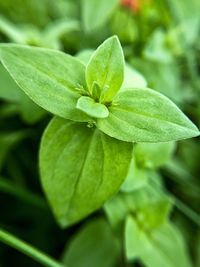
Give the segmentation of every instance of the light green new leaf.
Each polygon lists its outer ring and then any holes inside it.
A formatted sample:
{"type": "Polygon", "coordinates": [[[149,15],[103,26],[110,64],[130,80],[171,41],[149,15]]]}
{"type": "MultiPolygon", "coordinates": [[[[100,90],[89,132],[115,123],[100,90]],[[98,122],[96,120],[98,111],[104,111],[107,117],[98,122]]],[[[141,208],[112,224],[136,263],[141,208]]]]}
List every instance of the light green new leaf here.
{"type": "Polygon", "coordinates": [[[15,81],[28,96],[37,104],[43,108],[57,115],[68,119],[80,121],[88,121],[88,116],[76,108],[76,103],[80,95],[76,89],[79,85],[85,86],[85,68],[83,64],[76,59],[70,56],[58,51],[41,48],[36,48],[11,44],[2,44],[0,47],[0,59],[15,81]]]}
{"type": "Polygon", "coordinates": [[[186,267],[190,267],[192,266],[185,246],[184,241],[179,231],[172,224],[168,223],[161,226],[157,228],[150,232],[146,232],[141,228],[137,222],[133,217],[129,216],[127,219],[125,229],[125,246],[126,256],[129,261],[133,260],[138,259],[147,267],[175,267],[179,266],[186,267]]]}
{"type": "Polygon", "coordinates": [[[163,142],[172,141],[194,137],[199,135],[199,132],[197,128],[181,111],[174,103],[164,96],[150,89],[128,89],[118,93],[109,109],[109,114],[108,118],[102,119],[98,119],[97,126],[100,130],[112,137],[125,141],[132,142],[163,142]]]}
{"type": "Polygon", "coordinates": [[[95,118],[104,118],[108,117],[109,113],[109,112],[106,106],[102,104],[98,103],[96,103],[92,98],[85,96],[83,96],[78,99],[77,105],[76,107],[84,112],[88,115],[95,118]]]}
{"type": "MultiPolygon", "coordinates": [[[[124,74],[124,79],[120,90],[122,90],[125,88],[132,88],[130,87],[137,88],[146,88],[147,86],[147,82],[143,75],[130,65],[127,63],[125,63],[124,74]]],[[[86,49],[81,51],[75,56],[84,64],[87,65],[94,51],[91,49],[86,49]]]]}
{"type": "Polygon", "coordinates": [[[132,144],[122,142],[105,135],[96,128],[88,128],[85,123],[77,123],[69,121],[56,117],[51,121],[44,134],[41,145],[40,154],[40,165],[41,177],[44,190],[51,205],[54,213],[60,225],[64,227],[79,221],[97,209],[110,197],[119,190],[119,188],[126,176],[131,158],[132,144]]]}
{"type": "Polygon", "coordinates": [[[93,0],[82,0],[82,12],[83,24],[85,31],[89,32],[95,30],[103,25],[111,16],[113,12],[117,6],[119,2],[119,0],[103,0],[99,1],[93,0]]]}
{"type": "Polygon", "coordinates": [[[91,221],[87,224],[82,227],[80,231],[78,231],[67,246],[66,254],[65,252],[64,256],[63,261],[67,266],[74,267],[113,267],[119,259],[120,251],[119,243],[117,239],[114,235],[111,228],[107,222],[103,219],[96,219],[91,221]]]}
{"type": "Polygon", "coordinates": [[[119,90],[122,84],[124,77],[124,58],[122,48],[118,39],[116,35],[107,39],[104,43],[99,46],[92,56],[86,68],[86,80],[89,92],[92,94],[92,90],[94,82],[98,84],[101,89],[101,97],[104,102],[110,102],[119,90]]]}

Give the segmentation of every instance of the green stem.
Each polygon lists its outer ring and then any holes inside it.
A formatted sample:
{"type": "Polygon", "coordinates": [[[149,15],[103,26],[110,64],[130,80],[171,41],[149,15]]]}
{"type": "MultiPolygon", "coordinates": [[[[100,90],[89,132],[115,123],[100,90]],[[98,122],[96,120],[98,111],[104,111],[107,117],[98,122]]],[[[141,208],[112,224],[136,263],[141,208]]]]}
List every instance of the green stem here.
{"type": "MultiPolygon", "coordinates": [[[[158,187],[157,187],[155,192],[158,192],[160,194],[166,194],[171,197],[172,205],[173,203],[176,207],[178,209],[188,218],[196,224],[196,225],[200,227],[200,215],[198,214],[189,207],[184,203],[173,195],[169,193],[166,189],[158,189],[158,187]]],[[[151,179],[152,184],[153,184],[158,186],[158,182],[155,180],[151,179]]]]}
{"type": "Polygon", "coordinates": [[[3,192],[20,199],[26,203],[28,203],[44,210],[48,210],[46,203],[41,197],[31,192],[27,191],[20,187],[15,184],[14,184],[7,179],[3,177],[0,176],[0,192],[3,192]]]}
{"type": "Polygon", "coordinates": [[[43,265],[47,267],[66,267],[49,256],[30,245],[21,240],[4,230],[0,229],[0,241],[23,253],[28,256],[37,261],[43,265]]]}
{"type": "Polygon", "coordinates": [[[178,199],[174,197],[175,201],[175,206],[182,212],[199,227],[200,227],[200,216],[194,211],[184,203],[178,199]]]}

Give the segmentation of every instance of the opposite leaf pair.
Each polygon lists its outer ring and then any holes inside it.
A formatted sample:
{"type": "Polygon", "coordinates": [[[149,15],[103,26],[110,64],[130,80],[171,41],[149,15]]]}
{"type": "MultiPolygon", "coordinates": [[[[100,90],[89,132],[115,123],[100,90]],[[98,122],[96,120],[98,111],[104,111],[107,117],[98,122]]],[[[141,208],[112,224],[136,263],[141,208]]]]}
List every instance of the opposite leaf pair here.
{"type": "Polygon", "coordinates": [[[101,131],[110,136],[123,141],[134,142],[162,142],[182,139],[197,136],[199,132],[195,125],[167,98],[151,89],[121,88],[124,77],[124,59],[122,49],[120,44],[118,38],[115,36],[106,40],[94,53],[86,67],[77,59],[58,51],[8,44],[1,45],[0,53],[2,62],[14,79],[27,95],[40,106],[58,116],[75,121],[85,122],[94,121],[96,125],[101,131]]]}
{"type": "Polygon", "coordinates": [[[126,177],[132,154],[132,142],[159,142],[183,139],[199,135],[198,129],[169,99],[150,89],[121,88],[124,78],[124,57],[118,38],[114,36],[105,41],[95,52],[86,66],[72,56],[53,50],[29,47],[10,44],[3,44],[0,48],[0,59],[11,75],[24,92],[35,102],[40,106],[58,116],[52,120],[43,137],[40,153],[40,164],[42,183],[48,199],[59,222],[63,226],[69,225],[83,218],[98,208],[112,195],[117,191],[126,177]],[[91,129],[86,126],[95,126],[91,129]]]}

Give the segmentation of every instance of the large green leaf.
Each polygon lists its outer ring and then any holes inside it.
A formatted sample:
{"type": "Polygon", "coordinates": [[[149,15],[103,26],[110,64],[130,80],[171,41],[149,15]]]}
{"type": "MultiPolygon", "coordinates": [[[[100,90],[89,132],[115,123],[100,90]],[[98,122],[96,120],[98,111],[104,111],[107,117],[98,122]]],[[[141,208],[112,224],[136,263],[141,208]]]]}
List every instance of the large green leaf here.
{"type": "Polygon", "coordinates": [[[179,266],[186,267],[191,267],[191,265],[185,245],[182,237],[179,231],[172,224],[168,223],[161,226],[157,228],[150,232],[145,232],[139,225],[133,217],[129,216],[126,221],[125,234],[125,246],[127,259],[130,260],[140,259],[145,266],[150,267],[175,267],[179,266]]]}
{"type": "Polygon", "coordinates": [[[174,103],[164,96],[150,89],[128,89],[119,93],[118,93],[109,109],[109,116],[104,119],[98,119],[97,126],[100,130],[112,137],[125,141],[132,142],[163,142],[177,140],[194,137],[199,135],[199,132],[197,128],[181,111],[174,103]]]}
{"type": "Polygon", "coordinates": [[[84,121],[88,120],[88,116],[76,108],[76,103],[80,95],[76,89],[78,86],[85,86],[85,68],[83,64],[74,58],[61,52],[42,48],[36,48],[11,44],[2,44],[0,47],[0,59],[15,81],[28,96],[37,104],[47,110],[55,114],[65,118],[80,121],[84,121]]]}
{"type": "Polygon", "coordinates": [[[85,31],[87,31],[89,32],[94,30],[98,28],[108,21],[107,20],[110,18],[110,17],[117,6],[119,2],[119,0],[108,0],[110,1],[104,0],[99,1],[93,0],[82,0],[82,12],[83,24],[85,31]]]}
{"type": "Polygon", "coordinates": [[[109,137],[101,132],[96,127],[90,128],[84,123],[77,123],[69,121],[56,117],[51,121],[44,134],[41,145],[40,154],[40,165],[41,177],[44,190],[51,205],[54,213],[58,221],[63,227],[74,223],[80,220],[98,208],[111,196],[116,193],[126,176],[131,158],[132,147],[132,143],[125,143],[109,137]]]}
{"type": "Polygon", "coordinates": [[[116,36],[108,38],[103,44],[102,43],[94,53],[91,58],[86,68],[86,80],[89,92],[93,94],[94,81],[100,87],[101,91],[101,97],[104,101],[108,102],[112,101],[113,98],[119,90],[122,84],[124,77],[124,58],[122,48],[118,39],[116,36]]]}
{"type": "Polygon", "coordinates": [[[78,231],[67,246],[66,254],[65,252],[64,256],[63,261],[67,266],[76,267],[113,267],[116,263],[119,258],[120,251],[119,246],[118,240],[114,235],[111,228],[108,223],[103,219],[95,219],[90,222],[82,227],[80,231],[78,231]]]}

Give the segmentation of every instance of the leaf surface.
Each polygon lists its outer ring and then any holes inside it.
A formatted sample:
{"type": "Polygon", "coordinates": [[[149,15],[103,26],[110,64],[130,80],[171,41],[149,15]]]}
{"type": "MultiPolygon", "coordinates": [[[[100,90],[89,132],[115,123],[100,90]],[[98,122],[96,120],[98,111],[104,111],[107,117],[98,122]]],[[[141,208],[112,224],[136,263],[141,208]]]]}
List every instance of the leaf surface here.
{"type": "Polygon", "coordinates": [[[102,104],[98,103],[96,103],[92,98],[85,96],[83,96],[78,99],[77,105],[76,107],[84,112],[90,116],[96,118],[104,118],[108,117],[109,113],[109,112],[106,106],[102,104]]]}
{"type": "Polygon", "coordinates": [[[121,92],[114,99],[111,107],[109,107],[109,116],[104,119],[98,119],[97,126],[100,130],[109,135],[120,140],[131,142],[161,142],[174,141],[194,137],[199,135],[199,131],[195,125],[190,121],[174,103],[164,96],[150,89],[128,89],[121,92]]]}
{"type": "Polygon", "coordinates": [[[181,234],[175,226],[169,223],[167,223],[150,232],[145,232],[140,228],[135,219],[130,216],[126,220],[125,235],[125,243],[126,253],[127,259],[131,260],[136,259],[140,259],[145,266],[150,267],[161,267],[159,266],[168,267],[178,267],[176,266],[190,267],[192,266],[185,245],[184,241],[181,234]]]}
{"type": "Polygon", "coordinates": [[[0,58],[3,64],[9,72],[10,74],[19,86],[36,104],[58,116],[77,121],[88,121],[88,116],[76,108],[76,103],[79,97],[81,96],[76,89],[77,87],[81,86],[85,87],[85,68],[83,64],[71,56],[58,51],[41,48],[36,48],[11,44],[2,44],[0,47],[0,58]]]}
{"type": "Polygon", "coordinates": [[[86,68],[86,80],[89,92],[92,94],[92,90],[94,82],[98,84],[101,89],[102,94],[101,96],[106,102],[110,102],[119,90],[122,84],[124,77],[124,58],[122,48],[118,38],[115,36],[109,38],[101,44],[93,54],[86,68]]]}
{"type": "Polygon", "coordinates": [[[109,198],[118,191],[120,186],[125,178],[127,173],[131,157],[132,147],[132,143],[125,143],[109,137],[104,134],[95,128],[88,128],[85,123],[77,123],[69,121],[56,117],[51,121],[44,134],[41,145],[40,154],[40,168],[43,187],[55,215],[60,225],[64,227],[77,222],[99,208],[109,198]]]}

